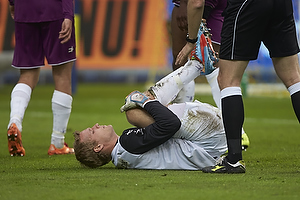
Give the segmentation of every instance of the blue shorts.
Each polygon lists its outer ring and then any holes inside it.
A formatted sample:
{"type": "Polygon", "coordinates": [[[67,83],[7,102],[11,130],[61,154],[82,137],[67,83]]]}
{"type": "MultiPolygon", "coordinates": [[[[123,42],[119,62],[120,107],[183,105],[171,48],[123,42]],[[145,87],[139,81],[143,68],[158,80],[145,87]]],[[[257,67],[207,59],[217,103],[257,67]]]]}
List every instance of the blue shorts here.
{"type": "Polygon", "coordinates": [[[21,69],[25,69],[36,68],[44,66],[45,57],[49,65],[59,65],[76,60],[75,41],[75,30],[73,25],[72,35],[69,41],[63,44],[60,43],[59,34],[63,20],[63,19],[59,20],[47,22],[33,23],[25,23],[15,22],[15,37],[16,43],[12,65],[13,67],[21,69]]]}

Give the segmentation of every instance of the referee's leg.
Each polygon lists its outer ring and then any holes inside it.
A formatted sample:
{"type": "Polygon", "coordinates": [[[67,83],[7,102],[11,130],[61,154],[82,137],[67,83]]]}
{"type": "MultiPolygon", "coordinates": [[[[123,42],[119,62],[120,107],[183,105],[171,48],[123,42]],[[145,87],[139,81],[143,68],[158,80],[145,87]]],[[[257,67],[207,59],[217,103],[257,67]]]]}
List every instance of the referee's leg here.
{"type": "Polygon", "coordinates": [[[228,154],[227,158],[229,163],[235,163],[242,160],[242,155],[241,136],[242,128],[244,120],[244,111],[242,95],[240,85],[243,74],[247,66],[248,61],[240,61],[228,60],[220,59],[218,80],[221,92],[221,104],[223,121],[227,140],[228,150],[228,154]]]}
{"type": "Polygon", "coordinates": [[[296,53],[295,55],[284,57],[276,58],[272,58],[273,64],[276,72],[278,76],[282,81],[284,83],[290,94],[293,107],[295,113],[300,124],[300,71],[298,59],[298,55],[296,53]]]}

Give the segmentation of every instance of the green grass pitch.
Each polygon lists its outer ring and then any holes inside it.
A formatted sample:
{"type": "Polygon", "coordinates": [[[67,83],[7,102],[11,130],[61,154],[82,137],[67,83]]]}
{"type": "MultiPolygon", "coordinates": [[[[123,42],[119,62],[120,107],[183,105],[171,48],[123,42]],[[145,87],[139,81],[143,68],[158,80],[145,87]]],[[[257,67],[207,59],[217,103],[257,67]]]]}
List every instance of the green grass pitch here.
{"type": "MultiPolygon", "coordinates": [[[[243,155],[246,165],[247,172],[243,174],[205,174],[200,171],[139,170],[123,170],[115,169],[112,163],[97,169],[89,169],[82,166],[76,161],[74,155],[56,156],[48,156],[47,151],[49,146],[52,127],[51,98],[54,87],[50,85],[41,85],[34,90],[31,101],[27,109],[23,123],[22,139],[26,152],[26,157],[10,157],[7,148],[6,130],[9,117],[9,111],[10,93],[13,87],[11,84],[0,87],[0,176],[0,200],[7,200],[20,199],[24,200],[45,199],[57,200],[90,199],[120,199],[124,200],[163,199],[181,200],[186,199],[241,199],[300,199],[300,136],[299,125],[293,112],[289,98],[250,97],[244,98],[245,116],[244,127],[250,139],[250,147],[243,155]]],[[[133,90],[137,89],[142,91],[146,88],[143,85],[115,84],[79,84],[77,92],[73,97],[73,107],[66,136],[66,141],[71,147],[73,142],[72,131],[81,130],[96,123],[113,125],[117,133],[121,134],[123,129],[130,127],[125,118],[119,111],[124,101],[124,97],[133,90]]],[[[204,102],[214,103],[211,96],[201,96],[197,95],[196,98],[204,102]]]]}

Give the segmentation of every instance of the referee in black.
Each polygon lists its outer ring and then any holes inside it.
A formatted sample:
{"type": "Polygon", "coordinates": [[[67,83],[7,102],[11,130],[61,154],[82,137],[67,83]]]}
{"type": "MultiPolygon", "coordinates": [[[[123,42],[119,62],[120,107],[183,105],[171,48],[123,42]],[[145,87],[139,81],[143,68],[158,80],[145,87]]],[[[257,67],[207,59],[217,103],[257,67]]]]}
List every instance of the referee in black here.
{"type": "Polygon", "coordinates": [[[240,85],[243,74],[247,66],[249,61],[257,59],[259,49],[262,41],[267,48],[277,74],[286,87],[290,94],[293,108],[300,123],[300,73],[298,59],[299,48],[296,33],[295,21],[294,21],[292,0],[228,0],[227,7],[224,12],[224,22],[221,35],[220,59],[219,67],[220,65],[218,80],[221,91],[221,102],[222,112],[228,147],[228,155],[217,165],[203,169],[204,172],[213,173],[246,173],[245,164],[242,157],[241,136],[241,131],[244,121],[244,111],[242,95],[240,85]]]}

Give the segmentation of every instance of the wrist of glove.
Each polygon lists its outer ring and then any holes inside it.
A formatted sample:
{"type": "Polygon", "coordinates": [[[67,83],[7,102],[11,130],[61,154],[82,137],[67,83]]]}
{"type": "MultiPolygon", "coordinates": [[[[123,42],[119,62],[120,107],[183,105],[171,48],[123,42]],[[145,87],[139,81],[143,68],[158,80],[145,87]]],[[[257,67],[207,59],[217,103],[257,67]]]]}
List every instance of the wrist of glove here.
{"type": "Polygon", "coordinates": [[[139,106],[143,108],[145,103],[150,99],[145,95],[142,93],[138,91],[134,91],[128,95],[127,99],[131,102],[133,102],[139,106]]]}
{"type": "Polygon", "coordinates": [[[138,91],[132,91],[125,99],[125,104],[121,107],[120,111],[123,112],[128,110],[131,109],[138,107],[142,107],[143,108],[146,103],[146,102],[150,101],[148,97],[142,93],[138,91]]]}

